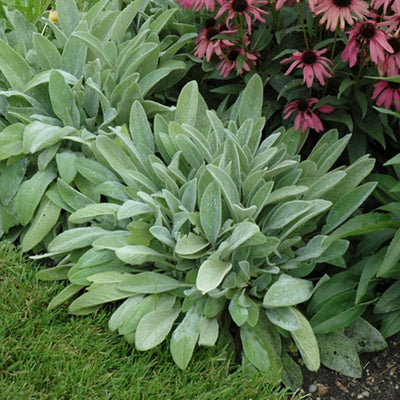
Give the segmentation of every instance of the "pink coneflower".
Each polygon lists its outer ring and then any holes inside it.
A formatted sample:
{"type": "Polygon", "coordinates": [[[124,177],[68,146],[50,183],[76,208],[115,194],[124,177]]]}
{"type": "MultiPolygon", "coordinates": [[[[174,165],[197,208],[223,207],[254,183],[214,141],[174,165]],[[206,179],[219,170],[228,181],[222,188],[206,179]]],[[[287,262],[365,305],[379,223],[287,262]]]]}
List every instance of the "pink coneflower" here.
{"type": "Polygon", "coordinates": [[[381,81],[376,84],[372,97],[372,98],[376,100],[377,105],[379,106],[383,105],[386,109],[390,108],[393,103],[397,111],[400,111],[400,83],[393,82],[387,81],[381,81]]]}
{"type": "Polygon", "coordinates": [[[314,111],[313,107],[319,100],[316,98],[311,98],[306,100],[301,99],[290,102],[284,111],[284,119],[288,119],[293,113],[298,112],[294,122],[294,126],[296,130],[301,129],[301,133],[303,133],[309,128],[313,129],[317,132],[323,131],[323,126],[321,121],[319,117],[316,113],[318,112],[323,113],[330,113],[334,111],[334,107],[328,105],[324,105],[320,107],[314,111]]]}
{"type": "Polygon", "coordinates": [[[193,7],[193,10],[198,11],[204,7],[202,6],[205,6],[207,10],[214,11],[215,7],[215,0],[175,0],[176,3],[180,3],[180,6],[189,9],[193,7]]]}
{"type": "Polygon", "coordinates": [[[400,5],[400,0],[372,0],[371,2],[371,6],[375,9],[380,9],[378,8],[383,7],[383,11],[386,15],[388,7],[392,5],[400,5]]]}
{"type": "Polygon", "coordinates": [[[247,23],[248,29],[248,33],[251,34],[252,16],[254,20],[265,23],[266,21],[262,18],[261,14],[267,14],[267,11],[261,9],[256,5],[264,5],[269,2],[265,0],[220,0],[221,7],[215,17],[217,20],[223,13],[227,12],[228,14],[226,20],[226,24],[237,15],[244,15],[247,23]]]}
{"type": "Polygon", "coordinates": [[[235,48],[230,50],[226,55],[219,57],[223,60],[217,68],[222,76],[227,77],[232,70],[236,70],[240,75],[245,71],[250,71],[252,66],[256,65],[257,56],[246,51],[242,48],[235,48]],[[240,58],[242,62],[239,62],[240,58]]]}
{"type": "Polygon", "coordinates": [[[342,57],[343,61],[349,61],[349,66],[352,67],[356,64],[358,53],[362,50],[364,60],[367,55],[366,47],[368,46],[371,60],[376,64],[384,61],[385,57],[385,50],[389,53],[393,53],[393,49],[388,42],[386,34],[383,30],[380,29],[375,21],[358,22],[355,27],[351,29],[348,42],[342,53],[342,57]]]}
{"type": "Polygon", "coordinates": [[[301,1],[299,0],[277,0],[276,5],[276,10],[278,10],[286,3],[288,3],[287,6],[292,7],[295,3],[299,3],[301,1]]]}
{"type": "Polygon", "coordinates": [[[321,1],[312,1],[313,12],[317,15],[323,14],[319,24],[327,23],[327,30],[335,31],[339,23],[340,29],[344,30],[346,21],[349,25],[353,25],[355,19],[363,19],[369,12],[367,2],[362,0],[321,0],[321,1]]]}
{"type": "Polygon", "coordinates": [[[400,37],[393,36],[388,38],[388,42],[390,46],[394,49],[392,54],[386,52],[384,60],[378,63],[378,69],[380,74],[389,76],[400,75],[400,37]]]}
{"type": "Polygon", "coordinates": [[[222,48],[224,47],[233,46],[235,43],[226,39],[213,39],[213,37],[219,34],[232,34],[236,32],[236,30],[229,30],[225,24],[220,24],[216,26],[216,21],[213,19],[208,19],[205,24],[205,28],[201,30],[196,39],[196,50],[194,55],[201,59],[206,55],[206,60],[209,62],[213,54],[220,55],[222,54],[222,48]]]}
{"type": "Polygon", "coordinates": [[[326,53],[327,49],[316,51],[309,49],[302,52],[296,51],[293,56],[282,60],[281,63],[289,62],[290,61],[294,61],[284,75],[290,74],[294,68],[303,68],[303,83],[306,83],[307,87],[311,88],[315,76],[323,87],[325,84],[324,77],[330,78],[333,73],[331,66],[333,65],[332,61],[321,55],[326,53]]]}
{"type": "Polygon", "coordinates": [[[393,3],[392,7],[393,15],[389,15],[384,17],[384,21],[382,25],[387,27],[387,32],[397,36],[400,32],[400,0],[399,1],[398,3],[393,3]]]}

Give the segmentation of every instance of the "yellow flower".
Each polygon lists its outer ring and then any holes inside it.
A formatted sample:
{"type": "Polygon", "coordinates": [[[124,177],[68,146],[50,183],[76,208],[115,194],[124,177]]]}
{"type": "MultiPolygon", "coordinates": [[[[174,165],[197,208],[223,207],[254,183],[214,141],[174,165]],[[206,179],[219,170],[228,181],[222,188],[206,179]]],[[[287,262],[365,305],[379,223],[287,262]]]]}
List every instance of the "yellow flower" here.
{"type": "Polygon", "coordinates": [[[50,10],[49,15],[49,19],[54,23],[58,23],[58,15],[56,10],[50,10]]]}

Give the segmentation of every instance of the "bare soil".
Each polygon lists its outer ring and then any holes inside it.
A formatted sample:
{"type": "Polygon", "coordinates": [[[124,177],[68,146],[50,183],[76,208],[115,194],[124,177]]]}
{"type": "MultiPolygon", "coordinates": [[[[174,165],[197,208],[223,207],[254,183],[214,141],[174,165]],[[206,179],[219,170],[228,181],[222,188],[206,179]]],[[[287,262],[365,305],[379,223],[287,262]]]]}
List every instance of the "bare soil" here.
{"type": "Polygon", "coordinates": [[[395,335],[387,340],[388,347],[380,352],[361,354],[360,358],[363,370],[363,374],[361,378],[357,379],[350,378],[339,374],[322,366],[318,372],[311,372],[305,369],[303,371],[304,378],[303,389],[309,394],[304,398],[316,400],[352,400],[356,399],[375,400],[400,400],[400,333],[395,335]]]}

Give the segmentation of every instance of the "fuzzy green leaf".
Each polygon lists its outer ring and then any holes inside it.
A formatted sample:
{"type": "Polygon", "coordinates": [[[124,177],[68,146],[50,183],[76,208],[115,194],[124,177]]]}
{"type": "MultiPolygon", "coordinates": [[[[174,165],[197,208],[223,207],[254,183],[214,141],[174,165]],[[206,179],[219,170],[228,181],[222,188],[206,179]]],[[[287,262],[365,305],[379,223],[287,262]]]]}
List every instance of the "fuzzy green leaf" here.
{"type": "Polygon", "coordinates": [[[19,220],[22,225],[27,225],[31,220],[37,207],[39,204],[48,186],[55,177],[56,175],[53,171],[49,170],[36,172],[30,179],[23,182],[20,187],[16,195],[16,209],[19,220]]]}
{"type": "Polygon", "coordinates": [[[267,309],[266,314],[269,320],[274,324],[285,330],[290,331],[295,331],[301,329],[301,324],[297,314],[292,307],[277,307],[279,308],[267,309]]]}
{"type": "Polygon", "coordinates": [[[264,296],[263,305],[266,307],[286,307],[295,305],[307,301],[311,296],[313,292],[313,287],[312,282],[304,279],[296,278],[286,274],[282,274],[276,282],[272,284],[264,296]]]}
{"type": "Polygon", "coordinates": [[[25,126],[20,123],[15,123],[4,128],[0,133],[0,160],[4,160],[16,155],[22,154],[22,145],[23,133],[25,126]]]}
{"type": "Polygon", "coordinates": [[[83,248],[89,246],[98,238],[106,234],[108,231],[98,227],[92,226],[94,227],[89,227],[73,228],[63,232],[54,239],[49,243],[48,248],[49,252],[60,253],[68,253],[73,250],[83,248]]]}
{"type": "Polygon", "coordinates": [[[301,328],[297,330],[290,332],[299,350],[306,367],[311,371],[317,371],[320,366],[320,355],[318,347],[318,343],[311,326],[307,319],[297,310],[295,308],[291,309],[294,311],[301,325],[301,328]]]}
{"type": "Polygon", "coordinates": [[[173,359],[180,369],[186,369],[189,363],[199,336],[199,323],[202,317],[196,307],[192,307],[186,314],[182,321],[174,331],[171,336],[170,349],[173,359]]]}
{"type": "Polygon", "coordinates": [[[218,237],[221,226],[222,211],[221,196],[221,191],[220,187],[217,182],[211,182],[206,188],[201,199],[200,204],[200,220],[201,226],[207,238],[212,245],[215,245],[218,237]]]}
{"type": "Polygon", "coordinates": [[[257,121],[261,116],[261,111],[263,104],[263,92],[264,88],[263,85],[262,80],[259,75],[253,75],[251,79],[250,79],[242,93],[241,98],[239,110],[239,124],[242,125],[248,118],[252,118],[257,121]]]}
{"type": "Polygon", "coordinates": [[[362,370],[354,342],[342,334],[335,332],[331,332],[324,335],[318,335],[318,340],[321,350],[321,358],[322,364],[329,368],[347,376],[354,378],[360,378],[362,374],[362,370]]]}
{"type": "Polygon", "coordinates": [[[209,258],[201,264],[198,273],[196,281],[196,285],[199,290],[204,294],[209,292],[214,289],[217,288],[231,269],[232,268],[232,264],[228,262],[215,259],[209,258]]]}
{"type": "Polygon", "coordinates": [[[204,318],[200,321],[199,328],[200,334],[198,344],[201,346],[214,346],[218,338],[219,332],[219,327],[217,319],[213,318],[213,319],[204,318]]]}
{"type": "Polygon", "coordinates": [[[123,261],[131,265],[139,265],[150,262],[154,262],[161,259],[165,258],[165,255],[154,250],[146,246],[140,245],[129,245],[117,249],[116,252],[117,257],[123,261]]]}
{"type": "Polygon", "coordinates": [[[32,76],[32,73],[30,67],[23,57],[14,50],[6,43],[0,39],[0,69],[6,78],[10,85],[12,89],[22,92],[24,91],[24,86],[28,83],[32,76]]]}
{"type": "Polygon", "coordinates": [[[192,233],[187,234],[189,235],[185,235],[178,239],[177,243],[175,247],[175,252],[179,255],[183,257],[190,257],[194,256],[198,253],[205,249],[209,244],[203,237],[196,235],[192,233]]]}
{"type": "Polygon", "coordinates": [[[42,240],[50,231],[56,224],[59,218],[61,209],[51,201],[44,197],[35,216],[30,225],[28,230],[25,234],[21,243],[21,247],[24,252],[30,250],[42,240]]]}
{"type": "Polygon", "coordinates": [[[136,330],[135,339],[135,345],[138,350],[145,351],[153,348],[162,343],[171,330],[174,323],[180,313],[180,309],[170,309],[168,310],[156,310],[147,314],[140,320],[136,330]]]}
{"type": "Polygon", "coordinates": [[[72,90],[66,82],[63,75],[56,70],[52,70],[50,75],[49,88],[49,92],[50,98],[54,112],[60,120],[64,122],[65,125],[79,128],[80,124],[80,113],[75,101],[72,90]]]}

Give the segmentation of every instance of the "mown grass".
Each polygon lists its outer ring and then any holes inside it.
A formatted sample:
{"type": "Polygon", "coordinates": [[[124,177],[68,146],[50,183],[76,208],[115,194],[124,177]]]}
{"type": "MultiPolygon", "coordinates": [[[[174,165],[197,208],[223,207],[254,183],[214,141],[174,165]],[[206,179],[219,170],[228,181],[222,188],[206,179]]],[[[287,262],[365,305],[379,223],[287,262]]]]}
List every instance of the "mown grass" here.
{"type": "Polygon", "coordinates": [[[70,400],[74,399],[129,400],[217,400],[259,400],[263,399],[276,400],[300,399],[301,395],[291,395],[282,388],[272,389],[264,375],[249,376],[241,367],[233,372],[229,354],[213,349],[204,349],[197,352],[188,369],[184,372],[175,366],[166,346],[144,353],[136,351],[118,335],[109,331],[107,326],[110,310],[104,310],[92,316],[76,317],[68,314],[65,307],[49,312],[46,308],[52,297],[61,290],[61,284],[37,282],[35,275],[39,267],[36,263],[29,261],[12,245],[0,244],[0,399],[5,400],[70,400]]]}

